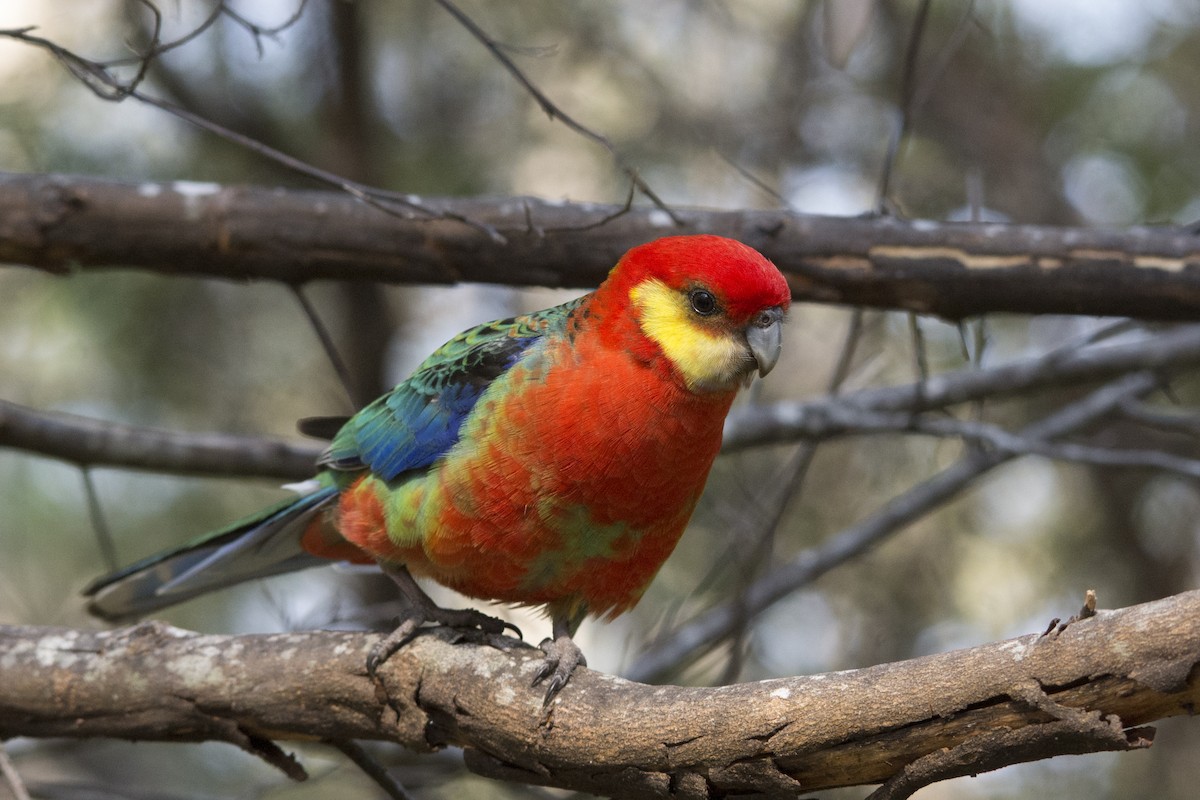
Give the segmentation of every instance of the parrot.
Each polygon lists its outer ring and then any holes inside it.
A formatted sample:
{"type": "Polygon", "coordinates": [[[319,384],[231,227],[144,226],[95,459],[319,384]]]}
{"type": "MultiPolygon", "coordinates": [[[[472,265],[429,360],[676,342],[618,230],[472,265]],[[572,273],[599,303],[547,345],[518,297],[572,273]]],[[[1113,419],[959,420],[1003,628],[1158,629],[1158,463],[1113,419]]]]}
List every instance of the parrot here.
{"type": "Polygon", "coordinates": [[[770,372],[778,362],[791,292],[781,272],[757,250],[730,238],[701,234],[659,238],[628,250],[595,291],[555,307],[469,328],[436,350],[405,380],[349,418],[314,418],[307,430],[333,436],[301,493],[166,553],[155,555],[94,581],[84,591],[92,613],[113,621],[131,619],[233,583],[336,561],[379,564],[408,603],[397,628],[371,649],[367,664],[370,676],[426,623],[497,635],[514,626],[477,610],[441,608],[414,579],[428,578],[474,599],[541,608],[552,623],[533,686],[546,682],[547,706],[587,660],[573,638],[585,617],[612,619],[635,605],[674,548],[694,511],[720,447],[725,419],[739,388],[770,372]]]}

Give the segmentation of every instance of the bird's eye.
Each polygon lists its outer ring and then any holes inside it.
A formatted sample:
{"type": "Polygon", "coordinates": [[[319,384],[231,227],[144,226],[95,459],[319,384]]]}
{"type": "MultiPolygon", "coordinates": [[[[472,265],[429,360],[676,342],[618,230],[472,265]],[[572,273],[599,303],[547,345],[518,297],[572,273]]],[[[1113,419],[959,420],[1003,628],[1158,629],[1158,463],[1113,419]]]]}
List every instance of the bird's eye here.
{"type": "Polygon", "coordinates": [[[707,316],[716,312],[717,308],[717,303],[716,299],[712,293],[703,289],[693,289],[689,294],[689,299],[692,307],[695,312],[703,316],[707,316]]]}

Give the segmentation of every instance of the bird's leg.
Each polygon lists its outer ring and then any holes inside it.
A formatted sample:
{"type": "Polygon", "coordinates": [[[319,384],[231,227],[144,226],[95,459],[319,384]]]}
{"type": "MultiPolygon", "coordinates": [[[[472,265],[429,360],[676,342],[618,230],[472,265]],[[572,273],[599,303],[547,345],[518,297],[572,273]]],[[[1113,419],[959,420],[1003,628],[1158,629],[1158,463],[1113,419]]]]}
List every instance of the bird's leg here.
{"type": "Polygon", "coordinates": [[[531,685],[536,686],[548,678],[547,688],[542,708],[547,707],[568,682],[576,667],[587,665],[586,658],[572,637],[583,618],[582,613],[572,617],[565,614],[555,613],[552,619],[552,637],[542,641],[539,647],[547,655],[531,685]]]}
{"type": "Polygon", "coordinates": [[[381,564],[382,569],[397,585],[406,602],[407,607],[397,627],[387,636],[375,644],[368,653],[367,664],[368,674],[375,679],[377,669],[413,637],[422,624],[430,622],[458,629],[477,630],[489,635],[501,634],[507,629],[511,629],[519,638],[523,638],[520,630],[513,624],[473,609],[446,609],[437,605],[417,583],[404,565],[381,564]]]}

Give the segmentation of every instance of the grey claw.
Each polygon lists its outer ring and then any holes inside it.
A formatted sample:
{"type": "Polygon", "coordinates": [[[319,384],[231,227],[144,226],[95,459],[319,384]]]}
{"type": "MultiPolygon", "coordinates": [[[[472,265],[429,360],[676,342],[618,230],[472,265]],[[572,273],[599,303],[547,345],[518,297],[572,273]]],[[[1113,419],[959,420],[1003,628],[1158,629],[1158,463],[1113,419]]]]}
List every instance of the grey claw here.
{"type": "Polygon", "coordinates": [[[586,659],[580,649],[569,636],[561,636],[556,639],[546,639],[539,646],[546,653],[546,657],[530,685],[536,687],[549,677],[542,708],[547,707],[567,684],[578,666],[586,666],[586,659]]]}

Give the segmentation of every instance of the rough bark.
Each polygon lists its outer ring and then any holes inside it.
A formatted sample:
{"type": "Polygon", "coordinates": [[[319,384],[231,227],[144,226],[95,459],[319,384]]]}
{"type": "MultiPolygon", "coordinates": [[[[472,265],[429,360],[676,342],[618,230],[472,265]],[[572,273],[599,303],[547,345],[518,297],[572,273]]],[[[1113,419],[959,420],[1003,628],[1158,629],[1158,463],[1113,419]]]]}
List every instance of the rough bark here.
{"type": "Polygon", "coordinates": [[[712,688],[647,686],[582,668],[546,715],[540,708],[541,693],[528,686],[541,654],[532,648],[503,649],[444,641],[437,633],[420,636],[381,670],[386,703],[365,675],[364,660],[376,635],[341,632],[230,636],[197,635],[155,623],[105,632],[14,626],[0,627],[0,737],[114,737],[137,740],[228,741],[266,758],[298,778],[303,770],[272,743],[276,740],[386,739],[420,751],[459,744],[471,769],[492,777],[624,797],[793,797],[802,791],[886,781],[878,796],[902,797],[928,782],[1056,755],[1147,746],[1153,731],[1136,726],[1167,716],[1193,713],[1200,693],[1200,590],[1074,622],[1059,634],[1030,635],[964,650],[850,671],[712,688]]]}
{"type": "Polygon", "coordinates": [[[781,211],[675,210],[680,226],[660,209],[549,202],[527,197],[428,199],[398,196],[391,215],[342,193],[180,183],[128,183],[76,176],[0,174],[0,261],[58,271],[117,266],[236,279],[268,279],[297,284],[320,279],[422,283],[477,281],[560,287],[594,287],[627,248],[665,234],[709,232],[741,239],[765,252],[787,274],[796,299],[916,311],[954,319],[995,312],[1113,315],[1155,319],[1195,319],[1200,312],[1200,238],[1187,229],[1138,227],[1116,230],[807,216],[781,211]],[[449,216],[431,219],[413,211],[407,201],[449,216]]]}

